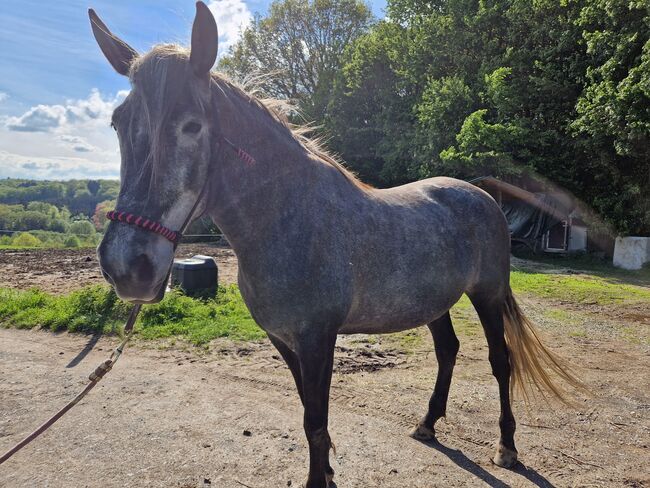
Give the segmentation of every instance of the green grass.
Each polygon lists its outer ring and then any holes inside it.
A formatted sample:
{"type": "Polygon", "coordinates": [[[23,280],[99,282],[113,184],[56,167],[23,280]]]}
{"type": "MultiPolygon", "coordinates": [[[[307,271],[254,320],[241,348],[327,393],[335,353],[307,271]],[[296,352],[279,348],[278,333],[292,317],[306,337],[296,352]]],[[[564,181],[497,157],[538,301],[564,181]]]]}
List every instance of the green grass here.
{"type": "MultiPolygon", "coordinates": [[[[219,287],[215,297],[200,299],[190,298],[175,291],[168,293],[164,300],[158,304],[144,307],[136,324],[136,331],[139,336],[146,339],[180,337],[196,345],[204,344],[217,337],[226,337],[237,340],[257,340],[265,337],[264,332],[256,325],[245,306],[236,286],[219,287]]],[[[119,331],[129,312],[130,306],[119,300],[112,290],[105,286],[91,286],[63,296],[54,296],[35,289],[24,291],[0,288],[0,324],[5,327],[28,328],[41,327],[54,331],[85,332],[102,332],[107,333],[119,331]]]]}
{"type": "Polygon", "coordinates": [[[618,304],[628,304],[646,302],[650,302],[650,288],[639,286],[614,282],[606,278],[590,275],[579,274],[575,275],[554,274],[525,271],[512,271],[511,276],[511,285],[515,293],[520,293],[533,295],[539,298],[558,300],[578,304],[582,303],[603,305],[618,304]]]}
{"type": "MultiPolygon", "coordinates": [[[[511,282],[515,294],[529,297],[542,304],[552,305],[539,310],[535,318],[562,326],[566,332],[577,337],[585,336],[585,325],[604,307],[618,309],[634,304],[650,304],[650,287],[634,285],[610,277],[587,274],[565,274],[530,269],[512,271],[511,282]],[[595,309],[581,305],[600,305],[595,309]]],[[[169,292],[161,303],[144,307],[136,325],[136,334],[143,339],[159,339],[166,338],[181,339],[195,345],[206,344],[213,339],[221,337],[245,341],[263,339],[265,335],[252,319],[235,284],[218,289],[216,296],[199,299],[186,296],[177,291],[169,292]]],[[[123,303],[108,286],[92,286],[64,295],[51,295],[35,289],[24,291],[0,288],[0,326],[22,328],[44,328],[54,331],[119,333],[131,307],[123,303]]],[[[477,316],[468,298],[464,296],[451,310],[454,327],[459,336],[475,336],[482,333],[477,316]]],[[[388,344],[403,350],[416,350],[425,344],[426,331],[419,330],[393,334],[386,338],[388,344]]],[[[630,327],[622,332],[631,338],[639,336],[636,328],[630,327]]],[[[377,341],[374,337],[368,335],[367,341],[377,341]]],[[[631,282],[638,283],[636,278],[631,282]]]]}
{"type": "Polygon", "coordinates": [[[470,301],[466,295],[463,295],[450,311],[453,325],[455,331],[458,336],[471,337],[483,332],[477,315],[470,301]]]}
{"type": "Polygon", "coordinates": [[[69,248],[62,245],[51,245],[46,243],[38,247],[28,246],[4,245],[0,244],[0,250],[23,250],[46,249],[80,249],[84,248],[91,249],[95,249],[97,246],[97,244],[89,243],[82,243],[77,247],[73,248],[69,248]]]}
{"type": "Polygon", "coordinates": [[[515,256],[528,260],[532,263],[540,264],[552,268],[561,268],[575,270],[606,279],[614,282],[625,283],[632,283],[644,286],[650,286],[650,263],[647,263],[641,270],[627,270],[615,267],[611,262],[611,258],[605,259],[600,259],[591,254],[533,254],[529,252],[516,252],[515,256]]]}

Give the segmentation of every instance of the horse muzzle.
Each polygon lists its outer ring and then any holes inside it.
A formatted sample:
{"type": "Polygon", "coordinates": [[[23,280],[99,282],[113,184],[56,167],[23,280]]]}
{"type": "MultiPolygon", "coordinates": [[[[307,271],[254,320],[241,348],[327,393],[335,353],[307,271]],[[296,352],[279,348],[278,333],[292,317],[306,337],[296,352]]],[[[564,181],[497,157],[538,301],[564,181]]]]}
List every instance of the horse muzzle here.
{"type": "Polygon", "coordinates": [[[170,266],[173,259],[173,247],[157,236],[152,236],[154,241],[160,241],[147,246],[128,246],[127,241],[115,239],[106,236],[98,248],[98,254],[102,275],[107,282],[112,285],[117,295],[123,300],[135,303],[157,303],[163,298],[169,273],[170,266]]]}

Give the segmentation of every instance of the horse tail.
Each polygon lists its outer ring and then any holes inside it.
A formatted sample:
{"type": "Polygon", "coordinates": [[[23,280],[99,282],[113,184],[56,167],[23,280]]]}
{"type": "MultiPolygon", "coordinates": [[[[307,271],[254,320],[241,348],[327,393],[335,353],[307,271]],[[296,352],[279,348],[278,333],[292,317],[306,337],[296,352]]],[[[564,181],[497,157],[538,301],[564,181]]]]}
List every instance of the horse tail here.
{"type": "Polygon", "coordinates": [[[581,390],[587,390],[584,386],[572,373],[568,364],[545,346],[542,342],[534,325],[524,314],[512,294],[512,290],[508,287],[504,305],[504,319],[505,337],[509,350],[511,373],[511,393],[518,392],[527,404],[538,390],[544,398],[548,394],[566,404],[571,404],[567,399],[565,390],[554,382],[553,375],[557,376],[566,383],[581,390]]]}

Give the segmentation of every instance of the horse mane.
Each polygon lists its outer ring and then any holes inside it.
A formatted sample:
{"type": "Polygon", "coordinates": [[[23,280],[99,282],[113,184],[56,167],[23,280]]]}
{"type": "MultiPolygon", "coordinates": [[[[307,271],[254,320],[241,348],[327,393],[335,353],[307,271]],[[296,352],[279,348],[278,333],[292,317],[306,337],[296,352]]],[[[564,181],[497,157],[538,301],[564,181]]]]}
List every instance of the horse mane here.
{"type": "MultiPolygon", "coordinates": [[[[156,83],[158,87],[154,97],[148,101],[145,114],[149,122],[156,148],[161,150],[163,145],[157,143],[162,136],[162,129],[171,113],[176,100],[184,82],[183,77],[186,72],[186,66],[190,53],[188,49],[176,44],[160,44],[153,47],[149,52],[135,60],[130,69],[130,78],[134,80],[140,78],[145,83],[156,83]]],[[[335,168],[357,187],[365,190],[373,187],[361,181],[354,173],[347,169],[339,158],[322,147],[323,138],[310,136],[315,127],[308,125],[297,125],[290,122],[287,116],[289,112],[298,112],[288,101],[269,98],[258,98],[259,88],[259,78],[244,84],[236,83],[223,74],[211,71],[211,80],[227,95],[231,94],[241,101],[252,104],[276,123],[281,125],[294,140],[309,154],[322,162],[335,168]]],[[[155,161],[158,155],[153,153],[149,159],[155,161]]],[[[155,164],[151,176],[155,179],[155,164]]],[[[202,102],[197,97],[196,102],[202,102]]]]}
{"type": "Polygon", "coordinates": [[[372,186],[360,180],[357,175],[347,168],[338,156],[332,153],[323,147],[323,138],[318,136],[309,136],[316,128],[311,124],[301,125],[294,124],[289,121],[288,114],[293,112],[298,114],[298,110],[290,101],[266,97],[261,98],[256,95],[260,92],[259,83],[259,78],[254,78],[242,83],[235,82],[224,74],[213,71],[211,75],[214,82],[225,87],[244,101],[252,103],[260,109],[275,122],[283,126],[291,137],[309,154],[321,161],[335,168],[357,187],[363,190],[372,189],[372,186]]]}

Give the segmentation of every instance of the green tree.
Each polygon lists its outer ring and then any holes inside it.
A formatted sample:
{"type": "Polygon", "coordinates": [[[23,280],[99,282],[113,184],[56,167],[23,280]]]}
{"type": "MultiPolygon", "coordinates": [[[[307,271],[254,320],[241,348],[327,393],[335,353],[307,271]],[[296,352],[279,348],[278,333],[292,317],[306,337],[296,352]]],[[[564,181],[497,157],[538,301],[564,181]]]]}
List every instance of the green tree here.
{"type": "Polygon", "coordinates": [[[97,195],[98,192],[101,186],[100,182],[96,180],[88,180],[87,184],[87,188],[90,194],[93,195],[97,195]]]}
{"type": "Polygon", "coordinates": [[[331,144],[364,179],[381,186],[437,175],[449,175],[467,178],[491,174],[511,180],[528,180],[539,175],[573,192],[623,233],[650,234],[650,89],[650,4],[634,0],[388,0],[388,17],[352,43],[347,50],[327,112],[326,127],[332,136],[331,144]]]}
{"type": "Polygon", "coordinates": [[[228,54],[221,59],[219,67],[238,81],[257,79],[263,93],[268,96],[295,101],[306,120],[319,122],[323,119],[333,81],[341,65],[341,54],[348,45],[368,28],[373,20],[372,13],[366,4],[359,0],[276,0],[271,4],[267,17],[257,16],[228,54]]]}
{"type": "Polygon", "coordinates": [[[411,108],[415,101],[412,83],[404,80],[400,73],[408,56],[408,32],[398,24],[380,21],[369,33],[362,36],[346,50],[344,66],[336,80],[324,125],[332,148],[343,156],[346,163],[366,181],[380,187],[408,182],[409,166],[413,161],[413,151],[414,115],[411,108]]]}
{"type": "Polygon", "coordinates": [[[588,156],[585,160],[585,191],[587,198],[624,233],[650,235],[650,97],[650,6],[647,2],[627,0],[590,0],[583,8],[577,24],[583,28],[583,37],[590,59],[586,73],[587,83],[577,105],[578,116],[572,126],[588,156]]]}
{"type": "Polygon", "coordinates": [[[79,220],[73,222],[70,226],[70,233],[80,236],[89,236],[95,234],[95,227],[90,221],[86,220],[79,220]]]}
{"type": "Polygon", "coordinates": [[[462,178],[470,178],[479,175],[491,174],[503,177],[521,174],[524,170],[528,154],[525,149],[528,133],[520,127],[514,124],[490,123],[486,122],[485,118],[487,110],[483,109],[470,114],[463,123],[460,131],[457,136],[457,146],[442,151],[441,160],[449,169],[449,173],[462,178]],[[524,155],[517,155],[517,149],[524,151],[524,155]]]}

